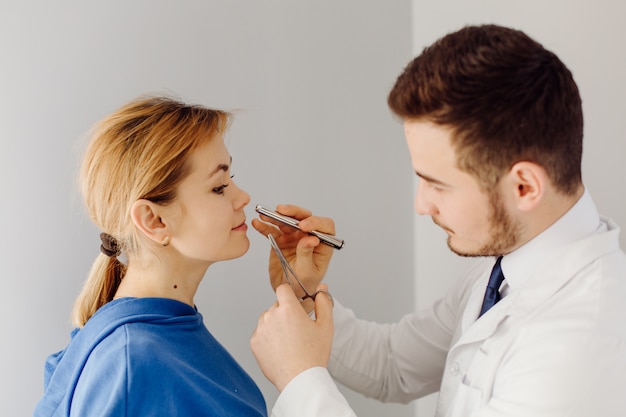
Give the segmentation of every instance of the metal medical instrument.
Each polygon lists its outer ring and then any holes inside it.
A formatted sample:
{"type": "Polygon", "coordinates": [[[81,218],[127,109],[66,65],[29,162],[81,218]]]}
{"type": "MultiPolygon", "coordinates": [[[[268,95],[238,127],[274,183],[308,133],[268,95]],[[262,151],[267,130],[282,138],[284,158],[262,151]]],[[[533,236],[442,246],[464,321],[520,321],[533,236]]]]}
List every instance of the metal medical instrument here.
{"type": "Polygon", "coordinates": [[[295,290],[295,289],[289,275],[291,275],[306,295],[299,299],[303,301],[307,299],[315,300],[316,296],[320,293],[326,293],[334,305],[333,299],[331,295],[328,291],[324,290],[319,290],[313,293],[314,294],[309,293],[305,287],[297,276],[295,272],[286,259],[272,235],[268,233],[268,238],[270,241],[272,248],[276,254],[281,264],[284,273],[287,280],[291,287],[295,290]]]}

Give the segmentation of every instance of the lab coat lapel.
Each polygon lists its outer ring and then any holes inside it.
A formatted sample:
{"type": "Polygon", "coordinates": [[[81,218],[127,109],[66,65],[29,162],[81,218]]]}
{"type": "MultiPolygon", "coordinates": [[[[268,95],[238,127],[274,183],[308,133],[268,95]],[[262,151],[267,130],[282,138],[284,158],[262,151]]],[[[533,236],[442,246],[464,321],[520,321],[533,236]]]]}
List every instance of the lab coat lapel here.
{"type": "Polygon", "coordinates": [[[477,319],[484,294],[485,280],[478,280],[472,288],[472,292],[462,318],[462,333],[453,348],[482,341],[492,336],[497,329],[499,324],[508,316],[523,316],[529,314],[539,305],[545,302],[586,266],[606,253],[619,249],[618,240],[619,229],[613,229],[606,233],[596,234],[558,250],[546,259],[529,278],[521,289],[503,299],[477,321],[477,319]]]}
{"type": "Polygon", "coordinates": [[[480,282],[475,283],[474,287],[466,308],[463,314],[462,325],[463,329],[462,334],[455,347],[473,343],[489,338],[496,330],[499,324],[509,313],[510,305],[512,300],[506,297],[499,302],[486,313],[478,321],[477,319],[482,303],[484,295],[484,288],[486,284],[482,279],[480,282]]]}

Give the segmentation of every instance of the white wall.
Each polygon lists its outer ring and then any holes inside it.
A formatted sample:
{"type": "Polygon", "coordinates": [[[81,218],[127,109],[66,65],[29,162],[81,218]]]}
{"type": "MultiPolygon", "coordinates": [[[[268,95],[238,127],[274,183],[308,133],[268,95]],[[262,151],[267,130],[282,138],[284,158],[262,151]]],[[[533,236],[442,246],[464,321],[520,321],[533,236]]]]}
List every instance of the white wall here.
{"type": "MultiPolygon", "coordinates": [[[[521,29],[558,55],[573,73],[582,95],[585,121],[585,132],[583,162],[583,176],[600,212],[614,219],[617,223],[626,229],[626,189],[623,184],[626,173],[624,158],[626,154],[626,125],[623,120],[626,109],[623,98],[626,94],[626,45],[626,28],[623,23],[626,12],[626,2],[622,0],[527,0],[522,2],[506,0],[455,0],[435,1],[413,0],[413,46],[415,55],[438,38],[467,24],[495,23],[521,29]]],[[[415,299],[417,308],[427,307],[453,283],[471,260],[456,257],[446,248],[444,235],[428,218],[420,217],[415,221],[416,269],[415,299]]],[[[436,395],[432,395],[416,403],[416,415],[423,417],[434,415],[436,395]]],[[[626,249],[626,234],[621,233],[621,247],[626,249]]]]}
{"type": "MultiPolygon", "coordinates": [[[[413,308],[411,174],[400,127],[386,109],[386,93],[411,55],[410,1],[315,0],[212,1],[116,0],[103,2],[0,0],[0,141],[0,171],[1,191],[0,241],[2,342],[0,346],[0,416],[29,416],[42,391],[43,364],[46,355],[65,346],[69,338],[69,311],[99,247],[98,232],[86,218],[74,185],[75,171],[87,130],[93,123],[139,93],[155,91],[170,91],[189,101],[227,109],[239,109],[229,139],[237,182],[253,196],[247,215],[253,217],[253,203],[294,202],[335,218],[339,235],[346,240],[346,247],[336,254],[328,279],[333,294],[365,317],[391,322],[413,308]],[[380,247],[388,248],[384,257],[377,254],[380,247]],[[387,217],[383,224],[379,211],[387,217]]],[[[259,315],[274,299],[266,278],[267,241],[250,231],[252,247],[244,258],[211,267],[195,300],[209,327],[260,384],[270,406],[274,403],[275,390],[261,375],[249,349],[249,338],[259,315]]],[[[412,406],[384,406],[350,393],[350,399],[361,416],[412,415],[412,406]]]]}

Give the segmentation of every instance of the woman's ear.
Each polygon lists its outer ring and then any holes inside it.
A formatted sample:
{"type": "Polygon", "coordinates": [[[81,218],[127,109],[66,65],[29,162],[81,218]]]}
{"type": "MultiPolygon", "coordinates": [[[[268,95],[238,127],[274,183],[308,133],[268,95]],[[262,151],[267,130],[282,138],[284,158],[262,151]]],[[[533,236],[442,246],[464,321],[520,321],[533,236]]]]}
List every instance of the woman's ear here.
{"type": "Polygon", "coordinates": [[[161,244],[166,238],[169,239],[168,227],[163,220],[160,213],[161,208],[162,207],[146,199],[142,199],[135,201],[131,207],[130,214],[135,226],[147,237],[151,240],[161,244]]]}
{"type": "Polygon", "coordinates": [[[517,208],[522,211],[532,211],[542,200],[546,191],[546,188],[549,184],[549,179],[544,169],[539,165],[535,163],[526,161],[522,161],[513,165],[509,173],[510,179],[515,187],[514,191],[517,208]]]}

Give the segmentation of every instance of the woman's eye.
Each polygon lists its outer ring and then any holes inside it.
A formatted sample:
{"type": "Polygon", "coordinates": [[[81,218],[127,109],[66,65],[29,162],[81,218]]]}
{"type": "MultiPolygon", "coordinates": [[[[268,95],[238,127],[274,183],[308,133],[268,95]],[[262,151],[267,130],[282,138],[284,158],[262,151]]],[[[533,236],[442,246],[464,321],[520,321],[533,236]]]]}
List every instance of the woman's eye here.
{"type": "Polygon", "coordinates": [[[219,195],[223,195],[224,193],[224,189],[230,184],[222,184],[221,186],[213,188],[212,191],[213,192],[219,195]]]}
{"type": "MultiPolygon", "coordinates": [[[[212,189],[212,193],[213,192],[219,195],[223,195],[224,193],[224,189],[230,185],[228,184],[223,184],[218,187],[212,189]]],[[[234,177],[234,173],[233,175],[230,175],[230,179],[232,179],[234,177]]]]}

